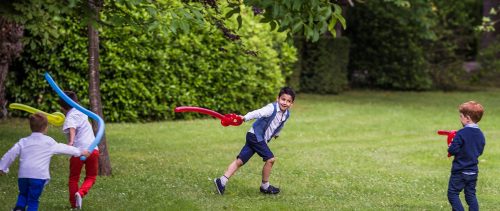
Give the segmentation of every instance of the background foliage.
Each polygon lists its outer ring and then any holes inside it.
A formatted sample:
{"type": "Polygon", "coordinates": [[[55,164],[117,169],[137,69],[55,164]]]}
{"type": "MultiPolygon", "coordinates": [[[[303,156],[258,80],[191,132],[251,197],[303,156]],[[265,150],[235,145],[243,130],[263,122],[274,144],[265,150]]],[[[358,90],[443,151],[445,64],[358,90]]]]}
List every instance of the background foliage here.
{"type": "Polygon", "coordinates": [[[479,52],[478,59],[481,65],[480,70],[475,76],[474,80],[478,81],[480,80],[482,84],[493,86],[500,86],[500,82],[498,79],[500,76],[500,61],[498,58],[500,55],[500,40],[496,41],[489,46],[487,48],[483,49],[479,52]]]}
{"type": "MultiPolygon", "coordinates": [[[[175,116],[172,108],[182,105],[188,105],[206,107],[223,113],[230,112],[243,113],[261,106],[273,99],[284,82],[284,78],[289,75],[296,59],[294,48],[283,42],[286,35],[270,31],[268,25],[260,24],[247,9],[248,15],[242,17],[246,26],[237,32],[246,39],[236,44],[214,33],[221,33],[212,26],[192,28],[193,33],[182,35],[146,32],[138,28],[130,26],[116,27],[111,30],[103,30],[101,34],[101,93],[103,101],[104,117],[109,121],[161,120],[165,119],[190,116],[184,115],[175,116]]],[[[65,18],[51,24],[59,24],[60,35],[50,46],[34,45],[23,53],[22,62],[15,65],[10,75],[7,94],[10,101],[34,105],[43,110],[58,110],[55,95],[43,78],[43,73],[48,70],[62,89],[76,90],[84,106],[88,103],[86,48],[87,44],[85,30],[76,20],[65,18]]],[[[137,16],[149,14],[137,12],[137,16]]],[[[237,24],[235,19],[232,24],[237,24]]]]}
{"type": "Polygon", "coordinates": [[[441,0],[413,0],[401,5],[385,4],[380,1],[368,1],[353,8],[349,8],[347,17],[348,23],[347,35],[351,40],[352,45],[349,69],[349,79],[352,85],[404,90],[425,90],[434,88],[447,90],[456,88],[460,85],[467,85],[471,82],[471,75],[466,73],[463,67],[464,62],[475,60],[478,50],[478,34],[474,32],[474,27],[480,24],[481,14],[481,1],[468,0],[452,2],[441,0]]]}
{"type": "MultiPolygon", "coordinates": [[[[350,69],[349,78],[352,83],[359,85],[394,89],[411,90],[415,89],[418,90],[431,88],[432,83],[425,59],[422,43],[433,38],[433,33],[428,30],[430,23],[423,21],[429,14],[429,9],[424,6],[413,4],[412,7],[402,7],[391,4],[385,4],[380,1],[368,1],[348,11],[348,25],[347,36],[350,37],[352,45],[350,60],[350,69]],[[388,7],[381,7],[385,5],[388,7]]],[[[423,4],[424,0],[418,2],[423,4]]]]}
{"type": "Polygon", "coordinates": [[[430,2],[432,9],[432,19],[435,23],[431,29],[435,33],[436,37],[434,41],[425,43],[425,47],[426,51],[425,56],[429,64],[430,71],[433,81],[433,87],[444,90],[449,90],[462,88],[472,82],[477,82],[477,69],[469,68],[465,71],[464,62],[475,61],[478,53],[479,34],[474,30],[475,26],[479,25],[481,20],[481,2],[473,0],[458,1],[451,4],[449,1],[438,0],[434,0],[430,2]]]}
{"type": "Polygon", "coordinates": [[[296,66],[295,72],[292,76],[291,83],[296,83],[298,82],[301,92],[324,94],[337,94],[345,90],[348,86],[347,73],[347,65],[349,61],[349,39],[345,37],[335,38],[328,36],[324,36],[314,43],[308,42],[303,38],[296,38],[295,43],[299,56],[299,61],[296,66]]]}
{"type": "MultiPolygon", "coordinates": [[[[493,46],[478,53],[478,34],[472,29],[480,23],[481,13],[481,1],[467,0],[452,3],[442,0],[418,0],[356,1],[355,7],[347,7],[348,30],[345,37],[350,40],[348,82],[344,77],[343,59],[338,62],[331,62],[338,58],[344,58],[344,45],[319,44],[315,51],[311,46],[306,54],[299,52],[302,57],[293,74],[291,69],[297,59],[294,47],[283,42],[293,31],[312,40],[320,39],[321,33],[332,32],[335,22],[344,25],[340,7],[330,3],[296,0],[279,3],[267,0],[259,1],[226,1],[213,8],[199,4],[167,0],[153,3],[141,1],[107,1],[101,17],[105,28],[101,28],[101,89],[106,121],[150,121],[185,117],[190,118],[192,114],[176,116],[171,110],[177,105],[193,105],[206,107],[223,112],[233,112],[242,113],[259,106],[272,99],[287,77],[287,83],[305,92],[324,93],[340,93],[347,85],[401,90],[456,89],[463,85],[484,83],[485,78],[496,78],[495,65],[497,54],[493,46]],[[481,71],[465,72],[462,63],[477,59],[483,64],[481,71]],[[223,17],[233,17],[224,28],[216,25],[223,17]],[[231,42],[222,38],[224,36],[237,40],[231,42]],[[181,30],[191,32],[182,36],[181,30]],[[256,5],[249,9],[244,5],[256,5]],[[211,18],[206,24],[199,23],[211,18]]],[[[58,10],[61,2],[50,0],[34,0],[12,5],[27,16],[20,20],[27,29],[25,51],[20,62],[14,64],[8,80],[7,95],[9,101],[40,105],[42,109],[58,110],[54,94],[42,78],[43,71],[49,71],[63,88],[78,91],[84,105],[88,105],[87,80],[87,39],[85,13],[76,13],[79,3],[58,10]]]]}

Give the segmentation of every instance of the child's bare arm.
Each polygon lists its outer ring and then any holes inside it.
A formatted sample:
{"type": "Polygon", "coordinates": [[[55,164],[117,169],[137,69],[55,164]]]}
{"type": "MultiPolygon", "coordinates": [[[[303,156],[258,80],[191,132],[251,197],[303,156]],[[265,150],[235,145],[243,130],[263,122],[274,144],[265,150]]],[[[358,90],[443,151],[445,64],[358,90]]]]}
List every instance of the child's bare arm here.
{"type": "Polygon", "coordinates": [[[69,128],[68,139],[68,145],[73,146],[76,133],[76,129],[74,128],[69,128]]]}

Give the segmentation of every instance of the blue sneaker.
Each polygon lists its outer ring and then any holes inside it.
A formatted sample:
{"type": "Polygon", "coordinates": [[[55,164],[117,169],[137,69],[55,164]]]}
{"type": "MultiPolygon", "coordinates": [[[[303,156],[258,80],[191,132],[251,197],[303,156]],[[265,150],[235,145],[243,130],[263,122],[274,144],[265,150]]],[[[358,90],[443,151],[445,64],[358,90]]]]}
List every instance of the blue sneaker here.
{"type": "Polygon", "coordinates": [[[280,191],[280,189],[275,187],[271,185],[268,185],[270,186],[266,189],[262,189],[264,188],[260,187],[260,192],[266,194],[278,194],[280,191]]]}
{"type": "Polygon", "coordinates": [[[222,185],[220,178],[216,178],[215,180],[214,178],[214,183],[216,187],[217,192],[221,195],[223,195],[225,190],[225,186],[222,185]]]}

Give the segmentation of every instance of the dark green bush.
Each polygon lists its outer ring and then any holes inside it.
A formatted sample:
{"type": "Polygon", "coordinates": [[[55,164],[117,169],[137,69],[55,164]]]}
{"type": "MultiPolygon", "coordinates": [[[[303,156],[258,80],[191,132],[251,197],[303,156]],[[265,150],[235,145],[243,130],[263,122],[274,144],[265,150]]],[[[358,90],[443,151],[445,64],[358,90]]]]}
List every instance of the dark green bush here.
{"type": "Polygon", "coordinates": [[[433,80],[433,87],[442,90],[448,90],[461,89],[465,86],[470,86],[469,82],[475,81],[470,79],[476,78],[477,73],[474,60],[476,59],[478,42],[478,33],[473,29],[481,23],[481,2],[473,0],[454,1],[454,2],[439,0],[441,1],[433,1],[434,10],[433,8],[432,19],[436,21],[431,30],[435,33],[436,41],[425,43],[426,52],[425,56],[430,65],[429,69],[433,80]]]}
{"type": "Polygon", "coordinates": [[[381,1],[368,1],[349,9],[347,17],[348,22],[347,35],[351,41],[349,72],[349,79],[351,83],[357,86],[366,86],[390,89],[409,90],[422,90],[431,88],[431,78],[427,68],[427,63],[424,56],[425,52],[423,45],[424,41],[433,36],[432,33],[427,31],[426,24],[432,24],[426,22],[425,15],[426,10],[422,10],[418,5],[413,5],[411,8],[399,7],[393,4],[381,1]]]}
{"type": "MultiPolygon", "coordinates": [[[[244,46],[227,40],[214,27],[194,28],[190,34],[185,35],[163,34],[153,34],[134,27],[126,27],[104,28],[100,34],[100,74],[102,102],[105,120],[114,122],[125,121],[152,121],[179,118],[190,118],[193,114],[175,114],[173,108],[184,105],[205,107],[224,113],[244,113],[257,108],[274,99],[287,76],[291,74],[295,56],[295,50],[284,42],[285,36],[272,31],[267,27],[248,17],[244,17],[244,27],[237,33],[244,38],[244,46]],[[246,54],[247,49],[257,51],[257,56],[246,54]]],[[[43,79],[43,72],[48,71],[63,90],[76,90],[83,106],[88,107],[88,79],[86,31],[73,20],[67,20],[57,23],[65,32],[50,48],[41,45],[31,49],[26,49],[21,63],[16,64],[15,70],[11,72],[7,89],[8,99],[12,102],[24,103],[48,111],[59,110],[56,102],[57,96],[43,79]]]]}
{"type": "Polygon", "coordinates": [[[467,77],[471,75],[467,73],[463,67],[462,61],[458,60],[453,62],[445,63],[440,63],[431,65],[430,68],[433,82],[433,86],[437,89],[447,91],[456,90],[462,88],[470,84],[462,82],[471,80],[467,77]]]}
{"type": "Polygon", "coordinates": [[[478,57],[478,61],[480,65],[480,69],[474,74],[473,81],[484,86],[493,86],[500,87],[500,60],[498,59],[500,56],[500,41],[494,42],[486,48],[480,50],[478,57]]]}
{"type": "Polygon", "coordinates": [[[296,38],[296,44],[300,57],[300,63],[296,65],[300,72],[299,80],[300,86],[300,91],[309,93],[330,94],[337,94],[347,88],[347,66],[349,59],[349,40],[346,38],[321,37],[316,43],[304,42],[304,38],[296,38]]]}

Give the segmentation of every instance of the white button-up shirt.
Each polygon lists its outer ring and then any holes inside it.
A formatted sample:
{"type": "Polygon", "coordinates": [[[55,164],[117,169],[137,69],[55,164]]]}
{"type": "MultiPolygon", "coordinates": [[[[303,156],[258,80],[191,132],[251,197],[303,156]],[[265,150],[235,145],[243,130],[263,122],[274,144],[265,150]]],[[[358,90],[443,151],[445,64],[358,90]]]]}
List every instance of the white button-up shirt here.
{"type": "Polygon", "coordinates": [[[58,143],[52,138],[41,133],[34,132],[29,136],[21,139],[4,155],[0,161],[0,170],[6,173],[9,173],[9,168],[13,161],[20,155],[18,178],[50,179],[50,175],[49,170],[51,157],[56,154],[66,154],[76,156],[81,156],[81,151],[77,148],[64,144],[58,143]]]}
{"type": "MultiPolygon", "coordinates": [[[[264,136],[265,140],[267,141],[271,139],[274,132],[279,126],[286,118],[286,110],[284,113],[279,107],[277,104],[276,109],[277,113],[276,113],[275,117],[271,122],[269,126],[266,130],[264,136]]],[[[260,109],[255,110],[248,113],[244,116],[244,121],[247,121],[264,117],[268,117],[272,115],[275,109],[272,102],[264,107],[260,109]]],[[[253,127],[247,132],[254,133],[254,131],[253,127]]],[[[274,136],[279,136],[279,131],[278,133],[274,136]]]]}

